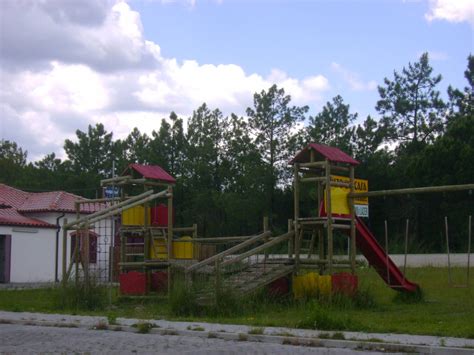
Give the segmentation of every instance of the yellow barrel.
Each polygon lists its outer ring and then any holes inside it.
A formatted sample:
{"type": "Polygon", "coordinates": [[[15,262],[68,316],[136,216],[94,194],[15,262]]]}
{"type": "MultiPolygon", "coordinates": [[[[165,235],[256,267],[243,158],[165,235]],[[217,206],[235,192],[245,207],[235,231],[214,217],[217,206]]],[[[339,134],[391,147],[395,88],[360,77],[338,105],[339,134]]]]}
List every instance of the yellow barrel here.
{"type": "Polygon", "coordinates": [[[320,275],[314,272],[307,272],[309,273],[294,276],[292,284],[293,292],[295,299],[300,299],[306,297],[315,297],[319,295],[329,295],[331,292],[331,288],[332,284],[330,275],[320,275]]]}
{"type": "MultiPolygon", "coordinates": [[[[130,225],[141,226],[145,224],[145,212],[144,214],[145,208],[141,205],[124,210],[122,213],[122,225],[130,225]]],[[[150,220],[150,215],[149,216],[149,222],[150,220]]],[[[148,212],[150,213],[150,209],[148,212]]]]}
{"type": "Polygon", "coordinates": [[[188,236],[184,236],[173,242],[173,250],[174,258],[179,259],[193,259],[193,247],[192,238],[188,236]]]}

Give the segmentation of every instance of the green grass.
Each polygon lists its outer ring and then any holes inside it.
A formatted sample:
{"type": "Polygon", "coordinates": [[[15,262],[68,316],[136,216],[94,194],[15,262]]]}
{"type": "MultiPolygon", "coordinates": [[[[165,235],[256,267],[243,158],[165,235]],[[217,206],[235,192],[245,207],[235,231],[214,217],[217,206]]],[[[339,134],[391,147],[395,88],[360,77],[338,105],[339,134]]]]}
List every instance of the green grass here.
{"type": "MultiPolygon", "coordinates": [[[[455,288],[448,285],[447,270],[442,268],[415,268],[407,270],[407,279],[420,284],[423,291],[422,297],[408,300],[386,286],[373,269],[365,268],[358,271],[361,293],[354,301],[335,297],[330,301],[318,302],[314,300],[298,301],[287,300],[276,301],[258,294],[238,307],[232,307],[232,311],[195,313],[191,312],[175,313],[179,304],[170,304],[164,296],[140,300],[132,299],[119,299],[115,291],[113,297],[113,317],[125,317],[143,319],[157,319],[184,320],[194,322],[204,321],[233,324],[244,324],[254,327],[283,326],[338,331],[344,330],[374,332],[420,334],[474,338],[474,272],[471,272],[470,288],[455,288]]],[[[59,309],[55,299],[60,291],[52,289],[0,291],[0,310],[19,311],[100,315],[106,316],[111,314],[106,305],[102,309],[88,310],[72,307],[59,309]]],[[[457,284],[465,283],[465,269],[453,269],[453,278],[457,284]]],[[[223,302],[222,307],[231,307],[223,302]]],[[[177,294],[177,299],[184,296],[177,294]]]]}

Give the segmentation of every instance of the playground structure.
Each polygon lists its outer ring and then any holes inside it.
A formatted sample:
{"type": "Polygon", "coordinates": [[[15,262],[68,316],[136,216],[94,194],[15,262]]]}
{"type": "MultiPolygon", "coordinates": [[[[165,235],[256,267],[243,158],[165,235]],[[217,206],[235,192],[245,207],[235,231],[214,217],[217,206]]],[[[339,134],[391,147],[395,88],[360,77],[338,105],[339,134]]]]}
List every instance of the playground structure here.
{"type": "Polygon", "coordinates": [[[293,165],[294,209],[294,218],[288,221],[288,230],[284,233],[274,236],[268,225],[268,218],[264,218],[262,231],[254,235],[210,238],[199,238],[197,224],[187,227],[174,227],[173,196],[174,178],[159,167],[131,164],[122,176],[102,180],[101,185],[115,190],[120,186],[121,196],[77,202],[78,208],[90,208],[89,204],[100,204],[99,208],[91,209],[91,214],[63,225],[63,282],[67,283],[74,271],[76,283],[81,278],[89,283],[91,270],[89,266],[91,228],[95,228],[108,219],[113,219],[103,231],[109,238],[98,236],[95,240],[110,239],[106,260],[108,281],[114,281],[118,273],[122,294],[146,295],[153,291],[169,291],[175,275],[183,275],[188,287],[197,280],[204,280],[212,287],[199,291],[198,300],[205,302],[218,295],[223,289],[245,294],[266,286],[288,291],[290,287],[288,281],[292,275],[294,280],[309,271],[318,270],[319,290],[340,291],[351,293],[357,288],[356,265],[356,250],[360,251],[390,288],[404,292],[415,292],[419,286],[409,281],[388,255],[355,211],[355,199],[400,194],[467,190],[474,189],[474,184],[379,191],[356,191],[355,167],[360,163],[337,148],[311,143],[289,163],[293,165]],[[315,189],[314,202],[314,214],[310,216],[300,216],[301,189],[304,183],[315,189]],[[335,231],[340,231],[349,238],[350,251],[347,259],[334,258],[334,243],[335,231]],[[80,243],[77,236],[68,267],[67,258],[68,233],[72,230],[85,241],[80,243]],[[286,250],[286,254],[274,254],[274,250],[286,250]],[[343,269],[352,273],[333,273],[343,269]],[[121,216],[121,224],[115,221],[116,216],[121,216]],[[166,204],[156,205],[156,201],[162,201],[166,204]],[[338,174],[342,178],[334,178],[334,173],[338,174]],[[138,191],[138,195],[126,195],[138,191]]]}

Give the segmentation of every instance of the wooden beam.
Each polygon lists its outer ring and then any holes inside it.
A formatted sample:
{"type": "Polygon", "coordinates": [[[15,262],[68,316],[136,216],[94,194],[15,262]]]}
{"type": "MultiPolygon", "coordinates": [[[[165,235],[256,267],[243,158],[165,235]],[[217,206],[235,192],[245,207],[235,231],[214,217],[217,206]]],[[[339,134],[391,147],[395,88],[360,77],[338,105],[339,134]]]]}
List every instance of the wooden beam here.
{"type": "Polygon", "coordinates": [[[70,228],[78,224],[81,224],[88,220],[90,220],[89,221],[95,217],[100,216],[114,210],[115,209],[122,206],[125,206],[130,203],[144,198],[149,196],[154,192],[150,190],[144,193],[130,198],[122,202],[112,206],[106,208],[71,222],[66,225],[66,228],[70,228]]]}
{"type": "Polygon", "coordinates": [[[453,185],[433,186],[425,187],[409,188],[389,190],[384,190],[364,192],[358,192],[351,193],[347,196],[351,198],[368,197],[389,196],[393,195],[412,194],[424,193],[445,192],[451,192],[467,190],[474,190],[474,183],[469,184],[453,185]]]}
{"type": "Polygon", "coordinates": [[[109,183],[121,181],[127,180],[132,178],[132,176],[131,175],[127,175],[125,176],[119,176],[111,178],[103,179],[102,178],[101,183],[100,181],[101,186],[105,185],[109,183]]]}
{"type": "Polygon", "coordinates": [[[294,231],[291,231],[277,237],[276,237],[270,241],[263,244],[259,246],[241,254],[240,254],[233,258],[225,261],[221,263],[221,266],[224,266],[232,264],[242,260],[248,257],[256,254],[261,251],[263,251],[286,240],[294,235],[294,231]]]}
{"type": "Polygon", "coordinates": [[[185,271],[189,272],[197,269],[209,264],[211,264],[217,259],[222,258],[233,253],[253,244],[258,241],[263,239],[271,235],[271,232],[268,231],[255,236],[248,240],[243,242],[220,253],[210,257],[202,261],[192,265],[185,271]]]}
{"type": "Polygon", "coordinates": [[[323,182],[325,181],[325,177],[307,177],[305,178],[298,179],[303,183],[310,182],[323,182]]]}
{"type": "Polygon", "coordinates": [[[166,197],[167,195],[167,191],[161,191],[161,192],[151,195],[143,199],[122,207],[117,208],[118,205],[112,206],[110,207],[115,207],[115,209],[110,210],[106,213],[105,214],[97,215],[93,218],[86,218],[84,222],[91,223],[93,223],[100,220],[120,213],[126,210],[136,206],[141,205],[145,203],[154,199],[166,197]]]}

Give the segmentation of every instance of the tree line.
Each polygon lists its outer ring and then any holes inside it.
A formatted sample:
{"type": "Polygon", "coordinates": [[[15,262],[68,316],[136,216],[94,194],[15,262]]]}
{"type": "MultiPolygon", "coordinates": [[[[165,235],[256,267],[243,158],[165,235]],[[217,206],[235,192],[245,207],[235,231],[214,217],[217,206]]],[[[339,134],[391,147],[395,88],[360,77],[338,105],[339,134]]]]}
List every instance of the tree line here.
{"type": "MultiPolygon", "coordinates": [[[[465,88],[448,88],[446,101],[442,99],[438,86],[443,77],[434,73],[426,52],[418,60],[395,72],[378,87],[379,98],[375,106],[378,117],[367,116],[360,124],[357,115],[339,95],[327,102],[318,114],[308,116],[309,107],[292,105],[290,96],[275,85],[254,95],[252,107],[247,107],[245,118],[234,114],[226,116],[217,108],[210,108],[204,103],[185,120],[173,112],[149,135],[134,128],[125,139],[117,139],[99,123],[84,131],[76,130],[77,140],[66,140],[63,146],[68,159],[62,160],[52,153],[37,161],[28,163],[26,151],[14,142],[5,140],[0,141],[0,182],[29,191],[65,190],[87,197],[100,197],[99,180],[112,175],[112,165],[119,175],[129,163],[158,164],[178,180],[175,188],[176,222],[182,225],[198,223],[201,235],[210,236],[249,234],[261,230],[262,216],[269,216],[274,229],[283,230],[293,211],[291,177],[288,161],[310,141],[338,147],[362,162],[356,169],[356,177],[368,179],[371,190],[474,182],[474,56],[469,55],[464,75],[467,81],[465,88]]],[[[400,238],[404,227],[400,222],[407,218],[411,220],[413,249],[440,250],[443,246],[439,233],[442,228],[442,216],[448,214],[453,222],[461,226],[465,217],[473,212],[473,192],[378,199],[370,200],[370,222],[377,233],[382,231],[384,218],[393,221],[394,241],[400,238]]],[[[307,197],[303,203],[303,213],[309,213],[314,207],[307,197]]]]}

